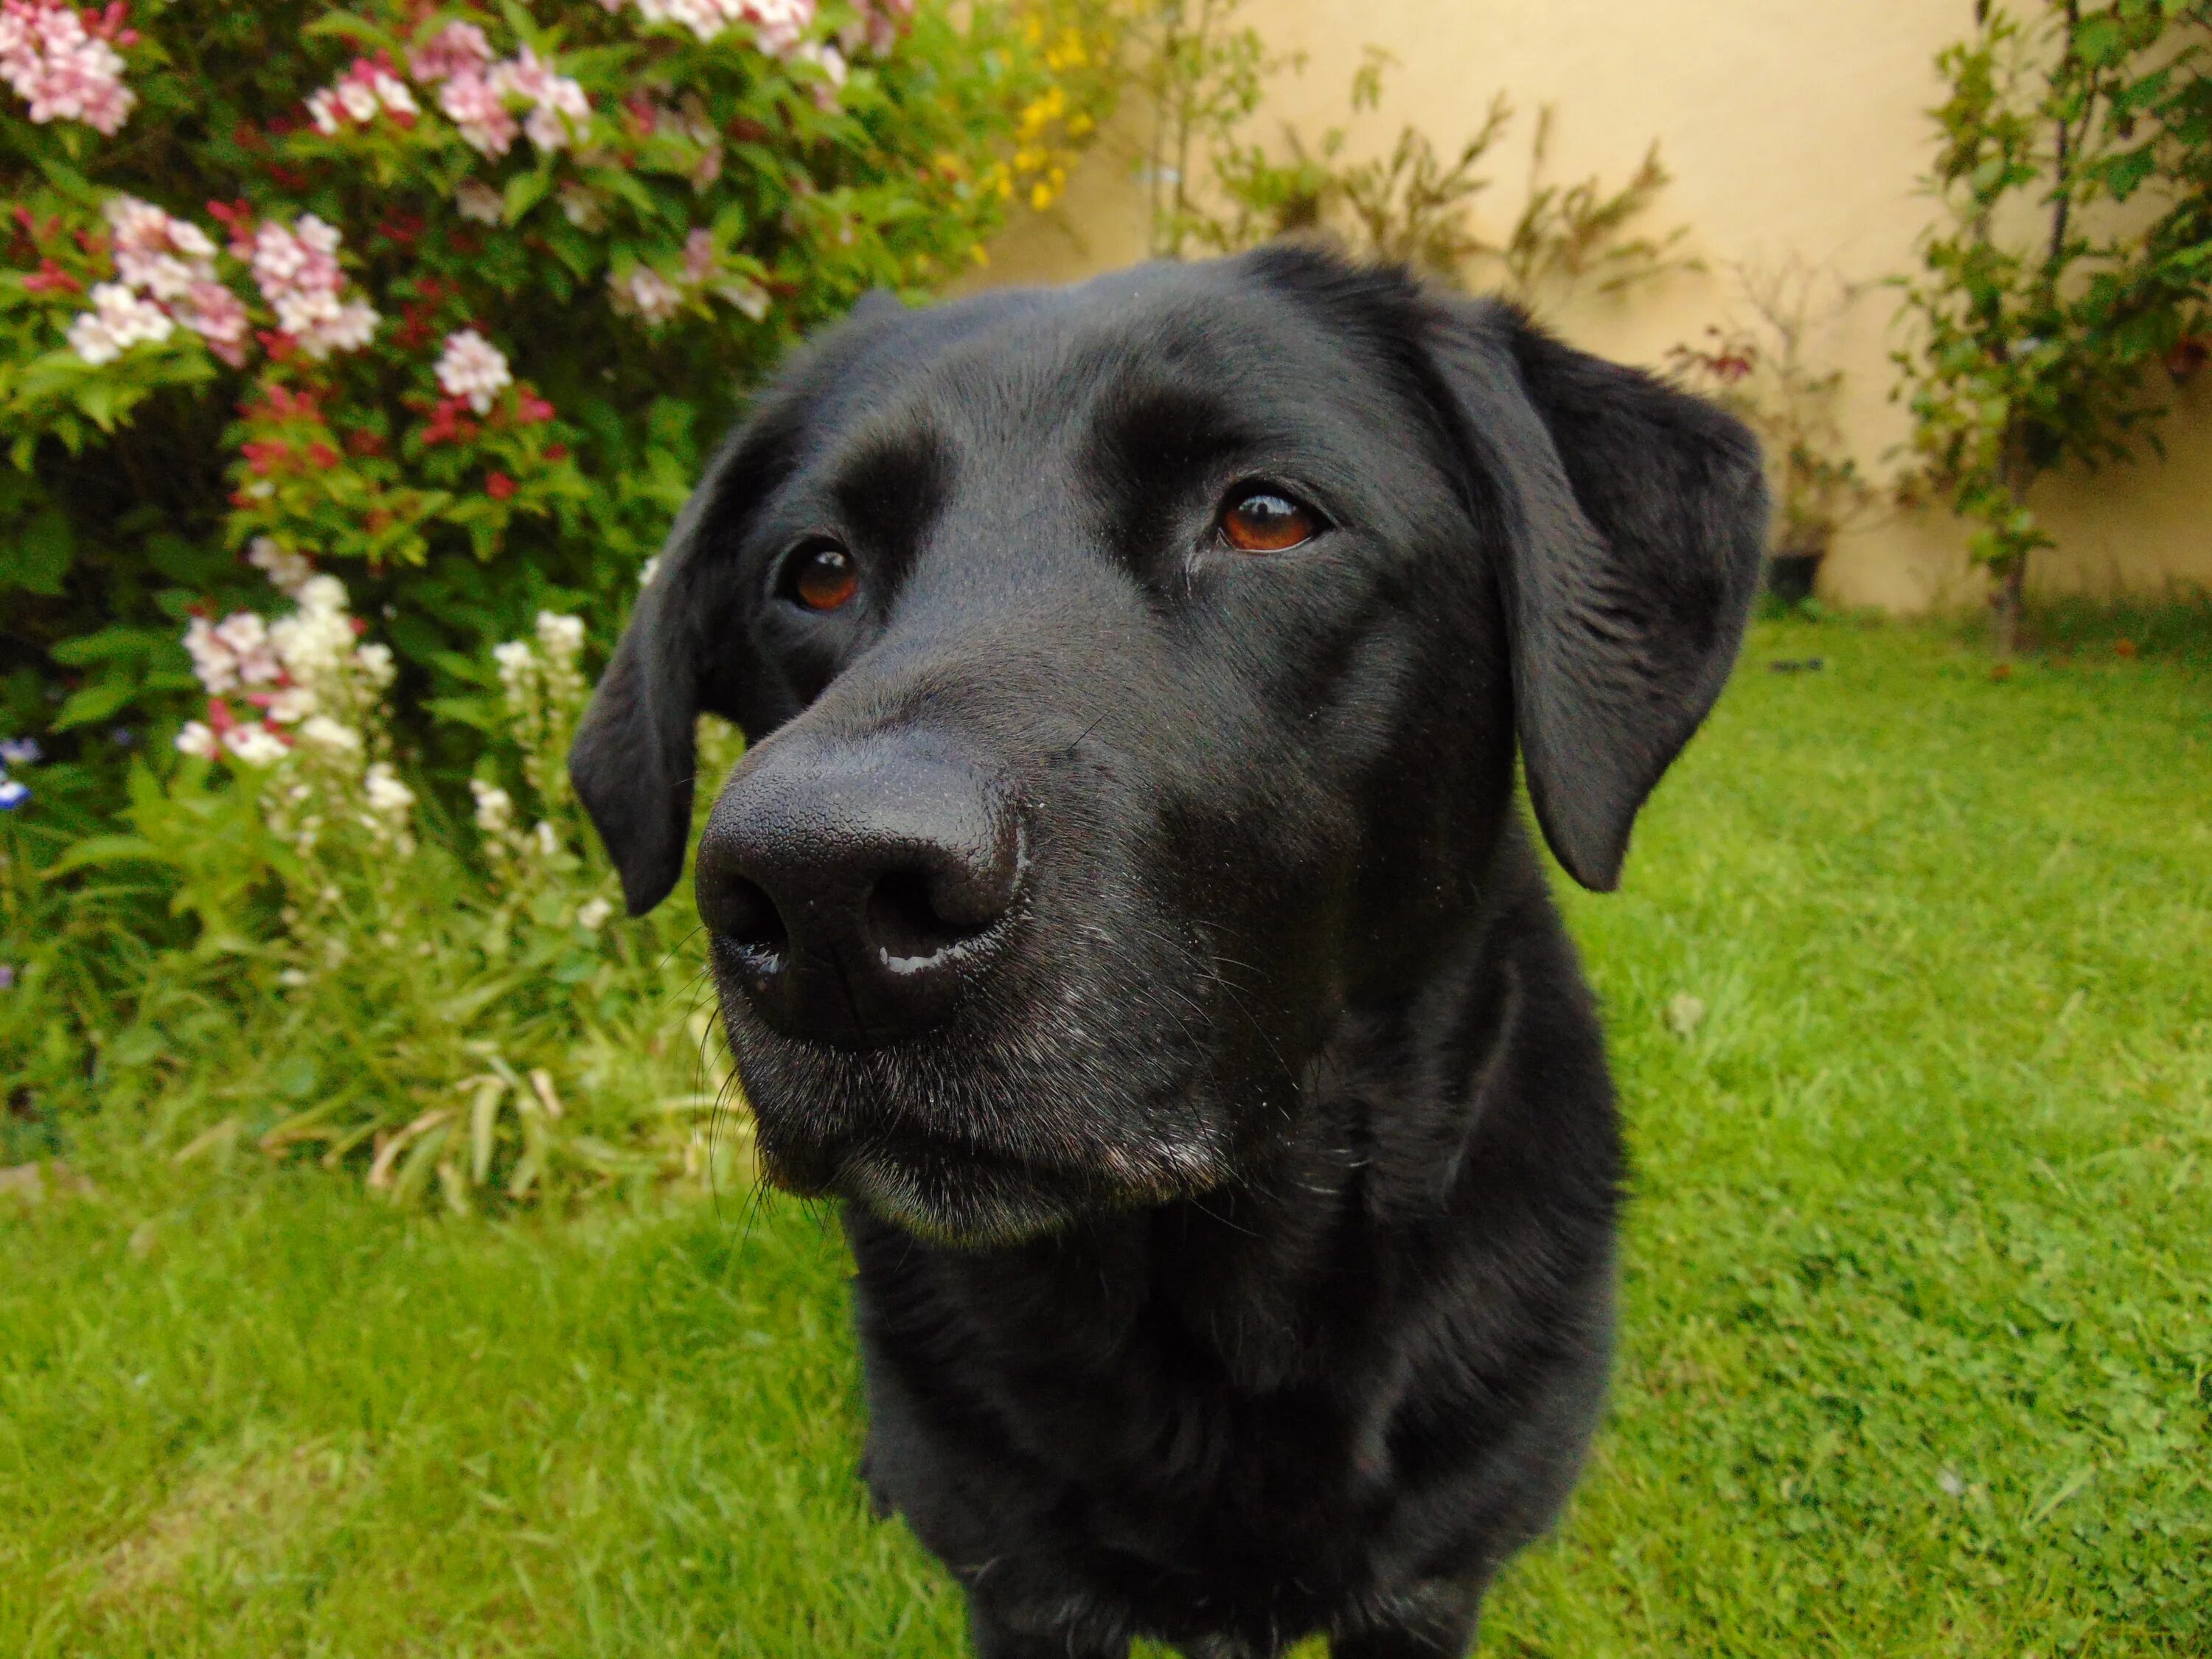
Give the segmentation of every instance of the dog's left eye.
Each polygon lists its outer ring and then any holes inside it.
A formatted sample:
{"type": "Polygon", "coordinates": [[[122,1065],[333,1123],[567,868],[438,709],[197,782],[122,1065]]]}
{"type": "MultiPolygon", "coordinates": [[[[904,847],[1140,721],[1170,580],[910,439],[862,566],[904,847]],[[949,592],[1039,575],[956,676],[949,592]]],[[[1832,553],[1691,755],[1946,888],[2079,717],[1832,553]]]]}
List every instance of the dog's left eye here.
{"type": "Polygon", "coordinates": [[[1319,533],[1322,525],[1318,514],[1286,495],[1269,489],[1248,489],[1231,501],[1218,521],[1217,533],[1223,543],[1234,550],[1249,553],[1279,552],[1299,546],[1319,533]]]}

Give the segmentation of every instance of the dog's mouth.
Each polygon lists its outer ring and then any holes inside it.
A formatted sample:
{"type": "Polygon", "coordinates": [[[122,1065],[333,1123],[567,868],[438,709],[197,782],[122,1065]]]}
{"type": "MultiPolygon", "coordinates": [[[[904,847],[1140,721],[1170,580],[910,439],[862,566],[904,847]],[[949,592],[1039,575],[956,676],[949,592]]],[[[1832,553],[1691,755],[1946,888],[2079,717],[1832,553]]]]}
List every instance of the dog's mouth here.
{"type": "Polygon", "coordinates": [[[846,1200],[921,1237],[949,1243],[997,1245],[1034,1237],[1087,1218],[1200,1196],[1233,1181],[1248,1101],[1224,1079],[1249,1081],[1252,1055],[1236,1045],[1237,1023],[1214,1017],[1206,981],[1159,943],[1163,928],[1080,921],[1066,929],[1068,947],[1056,955],[1011,951],[942,1024],[889,1041],[857,1044],[789,1031],[767,1018],[724,961],[714,962],[728,1037],[756,1121],[763,1172],[773,1184],[802,1195],[846,1200]]]}

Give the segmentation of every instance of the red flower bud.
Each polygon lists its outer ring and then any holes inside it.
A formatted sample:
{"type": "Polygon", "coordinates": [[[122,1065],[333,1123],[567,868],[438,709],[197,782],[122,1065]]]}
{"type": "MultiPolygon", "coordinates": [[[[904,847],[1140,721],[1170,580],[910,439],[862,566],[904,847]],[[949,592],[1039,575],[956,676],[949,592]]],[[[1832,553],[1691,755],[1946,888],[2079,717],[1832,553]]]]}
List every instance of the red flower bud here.
{"type": "Polygon", "coordinates": [[[494,471],[488,476],[486,482],[486,493],[496,501],[506,501],[515,494],[517,486],[514,479],[503,472],[494,471]]]}

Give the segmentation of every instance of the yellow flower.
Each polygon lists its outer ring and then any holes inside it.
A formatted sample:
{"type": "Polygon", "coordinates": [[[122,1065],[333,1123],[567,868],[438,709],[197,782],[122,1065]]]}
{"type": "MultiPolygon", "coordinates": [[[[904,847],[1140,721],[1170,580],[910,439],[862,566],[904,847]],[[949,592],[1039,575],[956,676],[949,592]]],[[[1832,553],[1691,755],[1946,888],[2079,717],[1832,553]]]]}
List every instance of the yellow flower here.
{"type": "Polygon", "coordinates": [[[1049,206],[1054,199],[1054,189],[1046,183],[1041,180],[1032,186],[1030,203],[1034,210],[1042,210],[1049,206]]]}

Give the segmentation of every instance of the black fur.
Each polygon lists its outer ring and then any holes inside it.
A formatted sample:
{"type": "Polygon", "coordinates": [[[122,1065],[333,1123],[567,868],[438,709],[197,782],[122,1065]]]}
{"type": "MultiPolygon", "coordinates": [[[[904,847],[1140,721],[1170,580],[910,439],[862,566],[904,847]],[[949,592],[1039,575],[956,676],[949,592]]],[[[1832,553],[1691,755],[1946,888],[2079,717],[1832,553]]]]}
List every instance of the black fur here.
{"type": "Polygon", "coordinates": [[[1765,509],[1755,446],[1711,408],[1564,347],[1504,306],[1443,298],[1310,254],[1273,252],[1194,267],[1147,267],[1066,290],[990,295],[916,314],[874,305],[791,367],[723,452],[677,529],[577,739],[573,773],[641,912],[679,876],[698,709],[733,717],[755,741],[715,807],[708,842],[742,848],[750,814],[828,768],[955,753],[1024,838],[1021,889],[941,1019],[891,1035],[809,1033],[759,1001],[738,944],[713,945],[726,1022],[775,1179],[846,1199],[871,1419],[866,1479],[967,1586],[980,1654],[1118,1656],[1140,1634],[1208,1655],[1269,1655],[1315,1630],[1364,1659],[1464,1652],[1492,1573],[1557,1513],[1595,1422],[1607,1363],[1620,1151],[1597,1018],[1512,801],[1516,737],[1545,836],[1585,885],[1613,885],[1639,805],[1708,708],[1730,665],[1755,577],[1765,509]],[[1291,552],[1234,554],[1211,534],[1231,487],[1257,477],[1320,508],[1328,528],[1291,552]],[[776,597],[776,562],[797,540],[826,530],[854,550],[862,598],[823,615],[776,597]]]}

